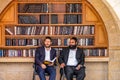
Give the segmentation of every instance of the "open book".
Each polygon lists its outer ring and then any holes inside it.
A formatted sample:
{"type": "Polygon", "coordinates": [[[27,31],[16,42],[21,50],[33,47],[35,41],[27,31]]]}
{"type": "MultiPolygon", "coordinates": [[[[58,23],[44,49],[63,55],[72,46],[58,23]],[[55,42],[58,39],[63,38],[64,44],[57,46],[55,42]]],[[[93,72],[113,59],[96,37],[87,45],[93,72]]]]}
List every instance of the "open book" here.
{"type": "Polygon", "coordinates": [[[48,65],[52,63],[56,60],[56,56],[54,59],[49,61],[47,60],[46,59],[43,63],[46,65],[48,65]]]}

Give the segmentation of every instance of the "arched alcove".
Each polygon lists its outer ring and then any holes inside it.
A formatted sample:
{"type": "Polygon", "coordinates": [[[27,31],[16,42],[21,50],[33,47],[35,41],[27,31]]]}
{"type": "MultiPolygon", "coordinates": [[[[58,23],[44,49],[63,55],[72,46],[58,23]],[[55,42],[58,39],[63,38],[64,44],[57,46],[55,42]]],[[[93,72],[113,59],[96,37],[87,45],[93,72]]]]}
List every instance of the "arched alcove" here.
{"type": "MultiPolygon", "coordinates": [[[[109,64],[108,67],[108,79],[111,80],[118,80],[118,75],[114,75],[113,77],[113,74],[117,74],[117,71],[120,71],[119,68],[119,64],[118,64],[120,60],[119,57],[120,55],[118,54],[120,51],[120,37],[119,39],[120,34],[119,25],[116,21],[116,17],[117,17],[115,13],[113,11],[113,13],[109,10],[112,8],[107,6],[108,3],[102,0],[88,0],[88,1],[96,10],[99,14],[102,19],[106,29],[108,37],[108,41],[109,47],[108,45],[109,52],[110,56],[109,54],[109,59],[110,59],[108,63],[109,64]],[[114,67],[117,69],[115,70],[114,71],[114,67]],[[116,65],[114,66],[112,65],[116,65]]],[[[3,0],[6,4],[4,4],[1,10],[2,11],[3,11],[5,7],[6,7],[8,3],[9,3],[13,0],[3,0]]],[[[12,13],[11,14],[12,16],[12,13]]]]}

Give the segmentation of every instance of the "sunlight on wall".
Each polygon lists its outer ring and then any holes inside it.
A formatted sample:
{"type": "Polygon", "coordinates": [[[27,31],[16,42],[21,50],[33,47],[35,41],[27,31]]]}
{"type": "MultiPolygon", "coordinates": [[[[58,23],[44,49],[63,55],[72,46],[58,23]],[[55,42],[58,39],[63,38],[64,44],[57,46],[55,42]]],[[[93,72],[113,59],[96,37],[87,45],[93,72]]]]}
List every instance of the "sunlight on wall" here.
{"type": "Polygon", "coordinates": [[[116,13],[119,18],[120,21],[120,0],[106,0],[111,6],[116,13]]]}

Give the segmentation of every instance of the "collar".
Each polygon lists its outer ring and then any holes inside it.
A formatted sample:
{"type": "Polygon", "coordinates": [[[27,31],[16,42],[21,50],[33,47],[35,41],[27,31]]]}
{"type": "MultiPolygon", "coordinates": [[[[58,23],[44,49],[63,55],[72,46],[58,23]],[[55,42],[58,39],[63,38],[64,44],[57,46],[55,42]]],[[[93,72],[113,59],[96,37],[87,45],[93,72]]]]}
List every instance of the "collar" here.
{"type": "Polygon", "coordinates": [[[50,51],[51,50],[51,46],[49,50],[47,50],[46,46],[45,48],[46,51],[50,51]]]}

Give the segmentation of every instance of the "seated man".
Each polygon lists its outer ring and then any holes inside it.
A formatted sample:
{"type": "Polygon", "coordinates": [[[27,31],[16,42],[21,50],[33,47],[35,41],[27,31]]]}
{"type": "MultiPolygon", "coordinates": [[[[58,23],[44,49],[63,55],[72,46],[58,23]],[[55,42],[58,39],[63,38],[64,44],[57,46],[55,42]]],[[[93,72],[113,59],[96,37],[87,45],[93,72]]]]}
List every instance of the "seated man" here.
{"type": "Polygon", "coordinates": [[[77,38],[74,37],[70,39],[69,43],[69,47],[66,48],[62,50],[58,59],[59,63],[60,63],[60,67],[63,68],[64,68],[66,78],[68,79],[66,80],[73,80],[73,74],[76,74],[76,80],[84,80],[85,76],[85,70],[84,63],[85,59],[84,61],[85,56],[83,52],[83,49],[77,48],[77,38]]]}
{"type": "Polygon", "coordinates": [[[52,62],[53,59],[54,61],[56,57],[56,53],[55,49],[51,48],[52,40],[50,37],[46,37],[44,41],[44,46],[37,48],[35,54],[35,60],[36,70],[39,76],[40,80],[46,80],[45,75],[45,71],[49,73],[50,75],[49,80],[55,80],[56,76],[56,70],[54,66],[55,62],[55,61],[52,62]],[[44,63],[44,61],[51,61],[49,65],[48,62],[44,63]]]}

